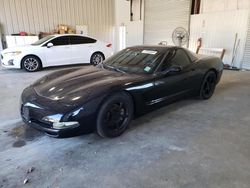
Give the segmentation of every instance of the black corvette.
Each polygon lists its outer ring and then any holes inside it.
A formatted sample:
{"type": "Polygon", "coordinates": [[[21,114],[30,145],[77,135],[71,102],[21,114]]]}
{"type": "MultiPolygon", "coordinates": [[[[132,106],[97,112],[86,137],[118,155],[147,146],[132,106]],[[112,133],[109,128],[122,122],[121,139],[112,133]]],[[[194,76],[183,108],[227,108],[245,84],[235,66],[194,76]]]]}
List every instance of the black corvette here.
{"type": "Polygon", "coordinates": [[[218,57],[198,56],[185,49],[177,47],[157,46],[137,46],[128,48],[119,52],[102,63],[95,67],[72,68],[55,72],[40,79],[23,91],[21,98],[21,114],[22,118],[25,123],[54,137],[63,137],[81,134],[96,131],[100,136],[107,137],[115,137],[121,135],[127,128],[131,120],[135,117],[172,102],[187,96],[197,96],[201,99],[208,99],[213,95],[215,88],[221,77],[223,69],[223,63],[218,57]]]}

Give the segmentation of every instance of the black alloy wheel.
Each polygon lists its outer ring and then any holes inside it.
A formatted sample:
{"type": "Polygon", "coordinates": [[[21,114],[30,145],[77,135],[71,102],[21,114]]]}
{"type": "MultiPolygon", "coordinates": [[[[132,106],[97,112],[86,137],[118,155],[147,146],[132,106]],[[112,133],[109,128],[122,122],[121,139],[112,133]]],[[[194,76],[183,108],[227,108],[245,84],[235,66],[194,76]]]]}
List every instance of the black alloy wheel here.
{"type": "Polygon", "coordinates": [[[125,93],[118,93],[109,97],[102,105],[98,114],[97,121],[97,133],[102,137],[110,137],[110,138],[119,136],[128,128],[129,124],[133,117],[133,104],[131,99],[129,95],[125,93]]]}
{"type": "Polygon", "coordinates": [[[213,94],[216,86],[216,75],[214,71],[209,71],[205,76],[203,80],[203,82],[201,86],[200,93],[200,98],[204,100],[206,100],[212,97],[213,94]]]}

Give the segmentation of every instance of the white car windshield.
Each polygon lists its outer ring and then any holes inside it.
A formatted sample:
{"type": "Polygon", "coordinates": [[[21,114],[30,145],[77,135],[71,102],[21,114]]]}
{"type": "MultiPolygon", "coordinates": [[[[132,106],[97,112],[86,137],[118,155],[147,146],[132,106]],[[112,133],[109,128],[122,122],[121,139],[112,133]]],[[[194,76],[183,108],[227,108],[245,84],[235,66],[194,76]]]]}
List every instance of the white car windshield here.
{"type": "Polygon", "coordinates": [[[50,36],[47,36],[39,40],[32,44],[33,45],[40,45],[49,40],[53,38],[55,36],[52,35],[48,35],[50,36]]]}

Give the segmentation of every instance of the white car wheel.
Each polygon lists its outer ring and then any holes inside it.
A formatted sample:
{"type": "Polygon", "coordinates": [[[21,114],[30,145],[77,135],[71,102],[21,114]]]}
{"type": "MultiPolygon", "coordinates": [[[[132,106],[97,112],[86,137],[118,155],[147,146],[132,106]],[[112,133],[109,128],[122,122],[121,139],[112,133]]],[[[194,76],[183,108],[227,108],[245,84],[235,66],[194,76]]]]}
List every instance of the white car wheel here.
{"type": "Polygon", "coordinates": [[[90,63],[95,66],[103,62],[104,60],[104,56],[100,53],[96,52],[98,53],[94,53],[91,57],[90,63]]]}
{"type": "Polygon", "coordinates": [[[33,56],[28,56],[24,58],[22,62],[23,67],[26,71],[30,72],[34,72],[40,69],[41,67],[41,62],[37,57],[33,56]]]}

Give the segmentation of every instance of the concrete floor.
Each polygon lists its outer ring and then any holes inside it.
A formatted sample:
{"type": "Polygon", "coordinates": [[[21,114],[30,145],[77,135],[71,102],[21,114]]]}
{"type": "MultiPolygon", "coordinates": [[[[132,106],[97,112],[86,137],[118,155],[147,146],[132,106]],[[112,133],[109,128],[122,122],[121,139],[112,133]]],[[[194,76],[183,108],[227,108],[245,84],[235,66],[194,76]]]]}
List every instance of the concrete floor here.
{"type": "Polygon", "coordinates": [[[110,188],[131,187],[194,188],[250,188],[250,72],[243,72],[225,71],[221,81],[217,88],[214,97],[207,101],[201,101],[193,99],[181,101],[153,112],[133,121],[131,128],[123,135],[115,139],[103,139],[94,134],[65,139],[57,139],[46,136],[41,133],[26,126],[21,122],[18,110],[20,93],[22,89],[43,75],[44,75],[57,69],[54,68],[35,73],[28,73],[18,70],[0,70],[0,183],[0,187],[26,187],[35,188],[94,187],[105,187],[110,188]],[[34,167],[33,172],[27,174],[27,169],[34,167]],[[29,182],[23,186],[23,181],[28,178],[29,182]]]}

